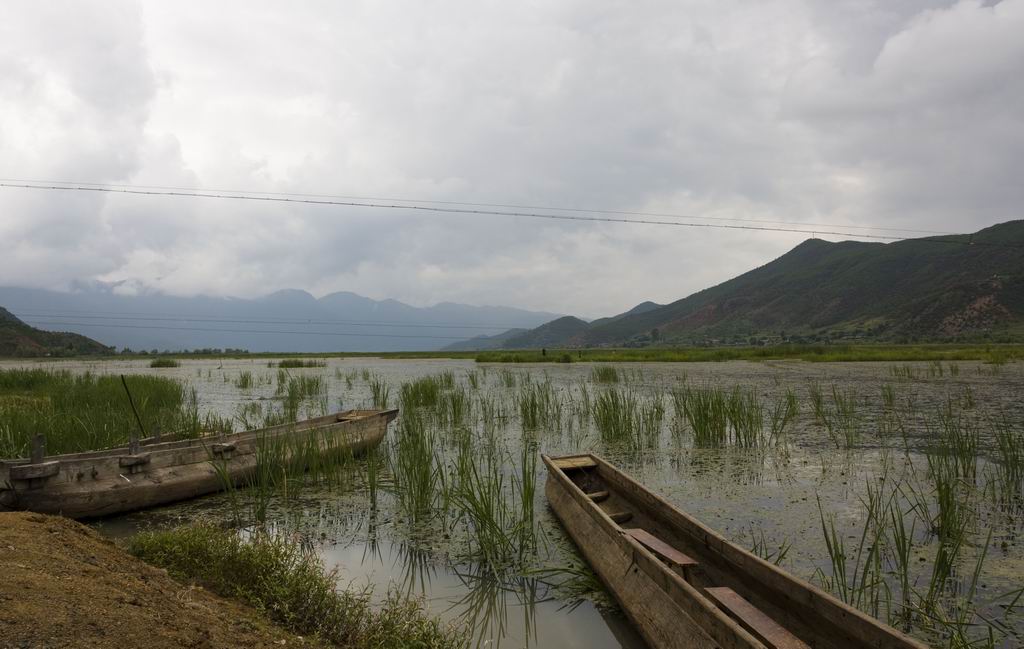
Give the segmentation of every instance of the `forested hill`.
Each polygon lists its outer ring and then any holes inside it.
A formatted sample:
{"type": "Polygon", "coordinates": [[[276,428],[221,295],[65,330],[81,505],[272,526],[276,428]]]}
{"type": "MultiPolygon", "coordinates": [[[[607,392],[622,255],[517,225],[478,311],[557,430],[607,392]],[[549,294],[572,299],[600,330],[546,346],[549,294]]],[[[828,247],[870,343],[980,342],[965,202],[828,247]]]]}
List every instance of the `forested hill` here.
{"type": "Polygon", "coordinates": [[[4,308],[0,307],[0,357],[23,357],[68,356],[111,353],[112,349],[96,341],[81,335],[72,333],[43,331],[27,325],[4,308]]]}
{"type": "Polygon", "coordinates": [[[805,241],[778,259],[735,278],[672,303],[581,326],[558,328],[567,334],[555,340],[549,323],[534,331],[545,335],[520,334],[507,342],[534,344],[542,337],[547,347],[578,347],[684,343],[732,343],[757,338],[773,342],[782,340],[861,339],[883,341],[1013,339],[1024,338],[1024,220],[995,225],[973,234],[929,237],[888,243],[805,241]]]}

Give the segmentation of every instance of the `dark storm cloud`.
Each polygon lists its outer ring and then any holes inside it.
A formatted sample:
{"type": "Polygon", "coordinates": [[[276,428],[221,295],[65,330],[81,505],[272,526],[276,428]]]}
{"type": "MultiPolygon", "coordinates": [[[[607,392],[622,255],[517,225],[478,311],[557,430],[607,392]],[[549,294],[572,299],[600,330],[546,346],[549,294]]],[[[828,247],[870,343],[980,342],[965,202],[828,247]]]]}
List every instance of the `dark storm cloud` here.
{"type": "MultiPolygon", "coordinates": [[[[287,7],[274,3],[12,3],[0,31],[0,176],[659,211],[722,217],[967,230],[1015,217],[1024,192],[1016,177],[1024,149],[1024,2],[678,2],[643,0],[626,4],[595,2],[304,3],[287,7]]],[[[0,277],[3,283],[66,288],[77,280],[129,281],[125,290],[252,295],[292,286],[320,293],[343,289],[422,304],[442,300],[514,305],[603,316],[644,299],[671,300],[761,264],[806,236],[589,224],[192,200],[4,192],[0,193],[0,277]]]]}

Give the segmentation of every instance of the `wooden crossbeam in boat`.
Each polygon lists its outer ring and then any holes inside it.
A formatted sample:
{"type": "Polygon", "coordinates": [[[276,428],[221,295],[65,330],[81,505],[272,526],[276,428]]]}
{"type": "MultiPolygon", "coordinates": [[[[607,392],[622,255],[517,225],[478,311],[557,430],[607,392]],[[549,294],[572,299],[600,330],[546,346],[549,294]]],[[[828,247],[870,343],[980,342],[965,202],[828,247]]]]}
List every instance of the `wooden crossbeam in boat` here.
{"type": "Polygon", "coordinates": [[[576,457],[554,458],[552,462],[556,467],[563,470],[576,469],[580,469],[596,467],[597,463],[589,456],[580,456],[576,457]]]}
{"type": "Polygon", "coordinates": [[[704,590],[714,602],[748,631],[771,649],[810,649],[808,645],[772,619],[729,587],[709,587],[704,590]]]}
{"type": "Polygon", "coordinates": [[[624,511],[622,512],[616,512],[608,514],[612,521],[617,524],[621,524],[627,522],[633,518],[633,512],[624,511]]]}
{"type": "Polygon", "coordinates": [[[604,490],[585,494],[592,502],[598,503],[608,499],[610,495],[608,491],[604,490]]]}
{"type": "Polygon", "coordinates": [[[630,528],[623,531],[636,540],[642,545],[650,550],[656,555],[673,566],[684,568],[698,565],[698,561],[681,552],[645,530],[638,528],[630,528]]]}

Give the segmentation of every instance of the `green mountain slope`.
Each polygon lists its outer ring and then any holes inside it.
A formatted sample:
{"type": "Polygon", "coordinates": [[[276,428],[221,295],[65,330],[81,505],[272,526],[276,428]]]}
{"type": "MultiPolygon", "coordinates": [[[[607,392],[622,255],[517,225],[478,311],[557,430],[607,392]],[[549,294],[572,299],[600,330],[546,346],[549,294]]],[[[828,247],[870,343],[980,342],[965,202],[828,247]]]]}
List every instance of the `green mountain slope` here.
{"type": "Polygon", "coordinates": [[[589,327],[588,323],[578,318],[571,316],[565,316],[528,331],[516,335],[506,340],[501,348],[508,349],[532,349],[558,346],[563,345],[565,340],[570,340],[587,332],[589,327]]]}
{"type": "Polygon", "coordinates": [[[883,340],[934,340],[979,339],[991,336],[1018,337],[1024,334],[1024,221],[1011,221],[968,235],[942,236],[887,243],[806,241],[778,259],[726,282],[667,305],[615,319],[597,322],[547,346],[602,346],[660,343],[737,342],[752,336],[782,339],[826,337],[883,340]]]}
{"type": "Polygon", "coordinates": [[[92,339],[73,333],[41,331],[28,325],[0,306],[0,357],[74,356],[79,355],[112,353],[112,349],[92,339]]]}

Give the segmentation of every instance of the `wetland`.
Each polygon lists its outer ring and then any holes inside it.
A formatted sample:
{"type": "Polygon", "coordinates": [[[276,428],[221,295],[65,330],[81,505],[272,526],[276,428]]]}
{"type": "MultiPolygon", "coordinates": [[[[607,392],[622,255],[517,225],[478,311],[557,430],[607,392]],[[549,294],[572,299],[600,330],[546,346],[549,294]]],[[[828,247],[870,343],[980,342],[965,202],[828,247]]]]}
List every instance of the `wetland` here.
{"type": "MultiPolygon", "coordinates": [[[[478,363],[468,359],[383,359],[360,357],[285,362],[263,358],[188,359],[152,366],[148,360],[1,362],[0,369],[55,370],[65,383],[47,391],[10,389],[0,397],[0,442],[11,455],[25,447],[20,431],[51,426],[67,398],[96,399],[120,373],[147,395],[143,418],[169,432],[251,428],[347,408],[398,407],[401,414],[377,452],[299,473],[276,461],[270,448],[256,483],[197,500],[92,523],[103,535],[128,541],[143,531],[163,530],[200,521],[250,537],[265,532],[297,541],[337,573],[339,585],[381,604],[399,592],[421,598],[428,611],[468,632],[471,646],[643,647],[545,505],[540,454],[594,452],[611,461],[674,504],[735,541],[856,606],[937,646],[1017,646],[1024,559],[1019,533],[1024,520],[1023,363],[1012,361],[811,362],[779,360],[690,363],[478,363]]],[[[80,429],[107,431],[88,443],[114,443],[128,429],[99,425],[100,409],[80,429]]],[[[47,443],[73,449],[74,431],[47,443]]]]}

